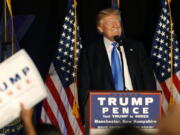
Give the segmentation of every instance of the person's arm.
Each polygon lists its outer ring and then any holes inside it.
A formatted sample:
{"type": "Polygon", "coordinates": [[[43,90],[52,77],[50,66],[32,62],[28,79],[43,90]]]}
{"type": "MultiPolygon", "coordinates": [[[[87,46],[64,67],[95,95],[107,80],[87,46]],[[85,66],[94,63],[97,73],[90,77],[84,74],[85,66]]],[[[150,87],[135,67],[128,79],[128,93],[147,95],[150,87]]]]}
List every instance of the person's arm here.
{"type": "Polygon", "coordinates": [[[35,129],[32,122],[32,115],[33,109],[32,108],[30,109],[25,109],[22,103],[21,105],[21,117],[24,123],[25,131],[26,131],[26,135],[36,135],[35,129]]]}

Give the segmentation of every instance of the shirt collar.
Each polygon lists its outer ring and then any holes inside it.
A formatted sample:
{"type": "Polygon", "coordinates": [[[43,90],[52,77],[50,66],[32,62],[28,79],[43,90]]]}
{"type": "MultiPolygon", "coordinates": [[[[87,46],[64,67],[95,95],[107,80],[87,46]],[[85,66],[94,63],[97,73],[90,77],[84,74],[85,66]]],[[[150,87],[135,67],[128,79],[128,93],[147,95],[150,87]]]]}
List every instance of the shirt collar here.
{"type": "MultiPolygon", "coordinates": [[[[113,42],[108,39],[104,36],[103,39],[104,39],[104,43],[106,48],[113,48],[112,44],[113,42]]],[[[115,41],[114,40],[114,42],[115,42],[115,41]]]]}
{"type": "Polygon", "coordinates": [[[104,36],[104,41],[106,49],[107,48],[112,47],[112,43],[114,43],[108,39],[104,36]]]}

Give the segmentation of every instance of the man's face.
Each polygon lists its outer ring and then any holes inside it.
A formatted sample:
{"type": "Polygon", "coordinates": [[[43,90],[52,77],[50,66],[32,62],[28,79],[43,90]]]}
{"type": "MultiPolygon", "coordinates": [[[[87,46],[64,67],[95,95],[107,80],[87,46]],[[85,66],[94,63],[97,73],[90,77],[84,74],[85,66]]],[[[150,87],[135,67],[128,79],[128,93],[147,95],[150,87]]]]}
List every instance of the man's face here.
{"type": "Polygon", "coordinates": [[[114,40],[114,36],[120,36],[122,31],[120,20],[119,16],[113,15],[108,15],[110,16],[105,16],[100,22],[100,23],[97,27],[100,32],[107,38],[112,41],[114,40]]]}

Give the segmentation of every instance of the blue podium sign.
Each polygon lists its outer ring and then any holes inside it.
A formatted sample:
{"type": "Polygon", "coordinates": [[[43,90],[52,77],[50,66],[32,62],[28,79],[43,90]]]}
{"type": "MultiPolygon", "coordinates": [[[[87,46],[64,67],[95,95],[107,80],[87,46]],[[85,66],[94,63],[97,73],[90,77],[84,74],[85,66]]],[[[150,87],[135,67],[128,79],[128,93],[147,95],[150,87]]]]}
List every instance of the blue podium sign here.
{"type": "Polygon", "coordinates": [[[90,128],[119,128],[126,124],[132,124],[137,127],[139,128],[143,128],[148,129],[156,128],[158,124],[161,117],[161,93],[159,92],[151,92],[102,92],[90,92],[89,98],[90,98],[90,128]]]}

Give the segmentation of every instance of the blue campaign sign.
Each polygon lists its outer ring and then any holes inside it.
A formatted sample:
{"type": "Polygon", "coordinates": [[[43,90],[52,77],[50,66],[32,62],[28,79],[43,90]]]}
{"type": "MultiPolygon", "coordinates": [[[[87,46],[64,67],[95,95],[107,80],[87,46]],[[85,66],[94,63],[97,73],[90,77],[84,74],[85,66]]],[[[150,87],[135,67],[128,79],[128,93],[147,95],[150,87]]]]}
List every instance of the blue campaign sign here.
{"type": "Polygon", "coordinates": [[[148,129],[156,128],[158,124],[161,117],[161,93],[157,92],[156,93],[138,92],[90,92],[90,128],[117,128],[121,127],[125,124],[132,124],[139,128],[143,128],[148,129]]]}

